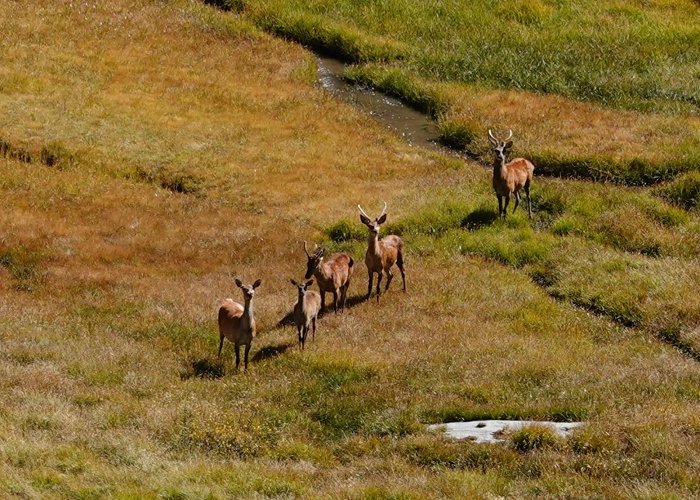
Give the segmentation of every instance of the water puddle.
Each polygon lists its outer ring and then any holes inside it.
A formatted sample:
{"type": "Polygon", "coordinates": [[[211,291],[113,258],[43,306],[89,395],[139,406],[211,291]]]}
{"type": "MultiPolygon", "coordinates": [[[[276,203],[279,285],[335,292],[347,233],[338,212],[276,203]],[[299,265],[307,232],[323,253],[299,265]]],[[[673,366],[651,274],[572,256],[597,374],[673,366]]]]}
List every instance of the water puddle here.
{"type": "Polygon", "coordinates": [[[503,436],[504,432],[517,430],[523,427],[527,427],[536,425],[549,428],[556,434],[561,437],[566,437],[576,428],[584,424],[581,422],[562,422],[540,421],[505,420],[476,420],[478,421],[460,422],[454,422],[439,424],[429,425],[428,430],[443,430],[447,435],[456,439],[468,439],[472,440],[476,443],[495,443],[504,441],[503,436]]]}
{"type": "Polygon", "coordinates": [[[439,143],[439,134],[435,123],[424,114],[404,104],[399,100],[367,87],[355,85],[342,78],[342,73],[345,67],[341,61],[321,55],[316,55],[317,61],[319,82],[328,92],[367,114],[388,128],[394,131],[406,140],[410,145],[443,152],[452,152],[439,143]]]}

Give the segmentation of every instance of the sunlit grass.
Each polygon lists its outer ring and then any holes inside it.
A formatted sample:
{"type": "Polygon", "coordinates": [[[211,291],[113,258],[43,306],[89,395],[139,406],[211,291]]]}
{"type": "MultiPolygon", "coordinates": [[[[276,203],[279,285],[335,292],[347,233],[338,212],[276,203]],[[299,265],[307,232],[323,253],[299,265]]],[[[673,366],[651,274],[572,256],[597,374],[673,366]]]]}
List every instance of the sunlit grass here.
{"type": "Polygon", "coordinates": [[[700,12],[691,0],[673,3],[655,2],[635,6],[612,1],[602,3],[583,0],[555,5],[550,2],[524,1],[495,7],[490,2],[464,2],[426,5],[403,1],[370,4],[347,2],[281,2],[274,0],[248,0],[243,17],[268,30],[356,63],[345,75],[352,80],[389,92],[436,117],[444,142],[487,160],[488,156],[484,130],[515,130],[517,153],[532,158],[542,174],[642,185],[665,181],[685,171],[697,169],[700,153],[698,146],[698,69],[700,33],[697,28],[700,12]]]}
{"type": "Polygon", "coordinates": [[[694,496],[700,491],[697,347],[697,216],[651,195],[649,191],[536,177],[533,187],[534,219],[531,225],[523,211],[497,222],[489,172],[476,165],[414,149],[314,86],[313,60],[302,49],[265,35],[243,18],[185,0],[166,4],[122,0],[105,4],[42,2],[33,11],[13,2],[0,2],[11,37],[3,39],[0,136],[12,145],[0,159],[0,344],[0,490],[2,496],[168,498],[319,497],[620,496],[694,496]],[[315,341],[302,353],[295,346],[295,332],[280,325],[296,298],[286,281],[304,272],[303,239],[350,251],[357,262],[346,314],[322,316],[315,341]],[[426,432],[423,424],[461,418],[586,419],[588,427],[553,446],[482,446],[426,432]],[[400,233],[406,242],[408,294],[395,286],[377,302],[362,302],[367,276],[363,263],[367,231],[359,224],[356,205],[376,211],[387,201],[389,220],[383,231],[400,233]],[[230,346],[217,361],[216,307],[223,297],[241,298],[232,277],[263,280],[255,300],[259,332],[247,374],[234,374],[230,346]],[[12,152],[31,151],[32,161],[12,152]],[[60,28],[72,37],[55,37],[60,28]]]}

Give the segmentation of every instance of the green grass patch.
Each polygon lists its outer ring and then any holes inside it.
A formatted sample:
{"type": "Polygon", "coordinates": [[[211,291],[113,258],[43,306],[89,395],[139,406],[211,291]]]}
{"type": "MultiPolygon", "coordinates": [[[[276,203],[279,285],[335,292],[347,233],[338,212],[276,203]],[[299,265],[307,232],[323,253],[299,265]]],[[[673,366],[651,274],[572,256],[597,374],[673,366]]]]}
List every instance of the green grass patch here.
{"type": "Polygon", "coordinates": [[[656,194],[665,200],[687,210],[691,210],[697,208],[700,201],[700,172],[690,172],[657,189],[656,194]]]}
{"type": "Polygon", "coordinates": [[[606,182],[634,186],[644,186],[657,184],[674,178],[680,174],[696,168],[700,163],[700,156],[695,160],[687,158],[655,161],[639,158],[621,160],[597,156],[573,158],[566,158],[559,154],[533,150],[525,153],[527,157],[536,165],[536,174],[541,175],[579,179],[585,179],[597,182],[606,182]]]}
{"type": "Polygon", "coordinates": [[[311,40],[334,53],[356,60],[375,60],[388,59],[384,51],[371,50],[379,37],[411,48],[400,51],[404,67],[419,77],[540,93],[552,93],[629,109],[696,112],[700,102],[697,84],[696,63],[700,58],[700,14],[695,3],[686,0],[672,6],[651,4],[622,9],[613,1],[578,0],[565,5],[533,0],[521,1],[494,9],[488,2],[467,2],[462,0],[455,4],[418,5],[408,0],[381,3],[317,0],[311,2],[270,0],[247,1],[259,26],[305,43],[311,40]],[[592,57],[580,58],[582,53],[596,54],[592,57]],[[352,32],[352,36],[334,34],[352,32]]]}
{"type": "Polygon", "coordinates": [[[41,270],[40,265],[42,257],[41,252],[21,246],[9,247],[0,246],[0,266],[8,270],[13,280],[14,285],[17,290],[29,292],[33,291],[39,286],[41,277],[41,270]]]}
{"type": "Polygon", "coordinates": [[[528,452],[541,449],[552,448],[556,448],[559,444],[559,439],[552,430],[544,426],[532,425],[514,431],[510,436],[510,443],[512,448],[520,452],[528,452]]]}
{"type": "Polygon", "coordinates": [[[391,40],[376,36],[371,36],[350,26],[329,22],[327,17],[319,15],[299,14],[288,9],[264,10],[252,8],[248,12],[253,18],[256,24],[266,30],[279,36],[297,41],[318,51],[331,54],[348,62],[387,61],[395,60],[404,57],[405,49],[402,44],[391,40]]]}
{"type": "Polygon", "coordinates": [[[190,172],[174,170],[166,166],[160,165],[153,165],[149,166],[137,166],[134,176],[137,180],[158,186],[162,188],[176,193],[187,194],[202,196],[205,194],[202,178],[190,172]]]}

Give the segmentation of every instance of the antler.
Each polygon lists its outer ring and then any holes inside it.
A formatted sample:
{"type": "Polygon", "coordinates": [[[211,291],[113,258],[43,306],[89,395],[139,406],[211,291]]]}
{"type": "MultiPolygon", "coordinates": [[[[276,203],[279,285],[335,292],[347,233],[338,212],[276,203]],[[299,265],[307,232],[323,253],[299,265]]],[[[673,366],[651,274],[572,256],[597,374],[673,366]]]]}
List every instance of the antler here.
{"type": "Polygon", "coordinates": [[[492,133],[492,132],[489,128],[488,133],[488,135],[489,139],[492,144],[497,145],[499,141],[498,140],[492,133]]]}
{"type": "Polygon", "coordinates": [[[371,219],[365,212],[361,207],[359,204],[357,205],[360,212],[360,213],[366,217],[371,220],[371,219]]]}
{"type": "Polygon", "coordinates": [[[513,134],[512,130],[509,129],[509,133],[508,137],[502,142],[507,142],[508,140],[512,138],[513,134]]]}
{"type": "Polygon", "coordinates": [[[386,212],[387,207],[387,203],[388,202],[384,201],[384,207],[381,213],[377,218],[378,219],[380,219],[386,212]]]}
{"type": "Polygon", "coordinates": [[[304,250],[308,258],[309,257],[310,257],[307,247],[307,244],[305,240],[304,241],[304,250]]]}

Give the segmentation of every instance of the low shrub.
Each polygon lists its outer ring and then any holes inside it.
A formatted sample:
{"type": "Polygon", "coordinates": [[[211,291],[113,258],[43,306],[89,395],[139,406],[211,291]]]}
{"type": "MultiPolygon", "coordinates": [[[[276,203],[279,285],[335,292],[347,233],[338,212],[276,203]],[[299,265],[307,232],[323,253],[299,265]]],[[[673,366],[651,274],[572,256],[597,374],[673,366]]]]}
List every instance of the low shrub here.
{"type": "Polygon", "coordinates": [[[16,247],[6,248],[0,247],[0,266],[6,268],[12,277],[14,282],[15,288],[22,291],[33,291],[39,283],[40,274],[39,267],[41,256],[39,252],[22,247],[16,247]]]}
{"type": "Polygon", "coordinates": [[[76,158],[74,154],[68,151],[66,147],[60,142],[56,141],[48,144],[42,147],[40,153],[40,162],[49,167],[64,168],[71,166],[76,163],[76,158]]]}

